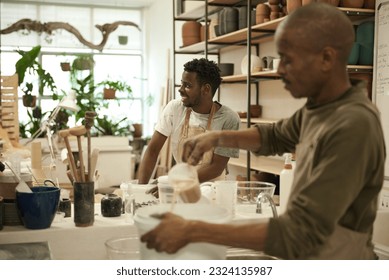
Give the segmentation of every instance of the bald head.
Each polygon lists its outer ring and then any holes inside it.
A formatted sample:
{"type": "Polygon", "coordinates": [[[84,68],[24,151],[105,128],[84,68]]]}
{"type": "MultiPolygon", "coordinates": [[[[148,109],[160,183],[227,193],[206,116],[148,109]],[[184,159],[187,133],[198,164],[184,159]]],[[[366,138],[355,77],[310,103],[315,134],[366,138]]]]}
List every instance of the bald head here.
{"type": "Polygon", "coordinates": [[[317,52],[326,47],[331,47],[338,51],[338,58],[342,63],[346,63],[354,41],[354,29],[351,22],[345,14],[336,8],[326,3],[313,3],[297,9],[287,17],[280,25],[276,33],[276,39],[282,36],[283,32],[287,32],[293,34],[293,47],[297,47],[305,49],[309,51],[317,52]]]}

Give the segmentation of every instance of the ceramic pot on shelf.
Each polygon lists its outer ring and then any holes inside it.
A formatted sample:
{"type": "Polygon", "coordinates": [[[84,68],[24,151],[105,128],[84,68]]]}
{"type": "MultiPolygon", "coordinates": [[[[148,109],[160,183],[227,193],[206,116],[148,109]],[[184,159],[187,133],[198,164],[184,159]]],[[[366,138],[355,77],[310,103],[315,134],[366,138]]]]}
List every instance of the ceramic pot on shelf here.
{"type": "Polygon", "coordinates": [[[362,8],[364,4],[364,0],[340,0],[340,5],[341,7],[354,8],[362,8]]]}
{"type": "Polygon", "coordinates": [[[201,25],[199,22],[193,21],[188,21],[184,23],[182,27],[182,35],[183,45],[186,46],[194,44],[200,42],[200,33],[201,25]]]}
{"type": "Polygon", "coordinates": [[[302,0],[287,0],[287,10],[288,14],[292,13],[293,11],[302,6],[302,0]]]}
{"type": "Polygon", "coordinates": [[[366,0],[364,1],[364,5],[363,7],[367,9],[375,9],[375,5],[376,1],[374,0],[366,0]]]}
{"type": "Polygon", "coordinates": [[[318,2],[324,2],[329,4],[333,6],[337,6],[335,7],[339,6],[340,0],[318,0],[318,2]]]}
{"type": "Polygon", "coordinates": [[[224,29],[225,33],[229,33],[238,30],[238,26],[239,14],[237,9],[236,8],[226,7],[228,8],[224,8],[225,12],[224,15],[224,19],[223,23],[224,25],[224,29]]]}

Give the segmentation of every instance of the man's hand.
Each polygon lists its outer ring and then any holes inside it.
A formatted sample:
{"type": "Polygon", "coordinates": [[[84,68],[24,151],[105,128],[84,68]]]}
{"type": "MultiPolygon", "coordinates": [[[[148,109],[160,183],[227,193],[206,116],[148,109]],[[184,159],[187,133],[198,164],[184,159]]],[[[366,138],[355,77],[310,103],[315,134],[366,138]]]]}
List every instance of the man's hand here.
{"type": "Polygon", "coordinates": [[[171,254],[176,253],[180,249],[185,246],[189,243],[188,235],[190,222],[177,215],[168,212],[160,215],[152,215],[153,218],[161,219],[160,223],[157,227],[141,236],[141,241],[146,243],[148,249],[154,248],[157,252],[165,252],[171,254]]]}
{"type": "Polygon", "coordinates": [[[184,142],[182,160],[187,163],[193,165],[197,165],[201,160],[205,152],[210,150],[217,145],[218,141],[218,132],[214,131],[212,132],[208,132],[189,139],[184,142]]]}

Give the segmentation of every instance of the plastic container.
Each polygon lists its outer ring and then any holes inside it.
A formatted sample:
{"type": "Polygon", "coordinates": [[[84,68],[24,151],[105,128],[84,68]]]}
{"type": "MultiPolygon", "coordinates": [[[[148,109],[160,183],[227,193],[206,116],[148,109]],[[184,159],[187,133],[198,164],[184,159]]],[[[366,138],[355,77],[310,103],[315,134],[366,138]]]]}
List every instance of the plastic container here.
{"type": "Polygon", "coordinates": [[[173,202],[174,196],[174,189],[169,182],[168,176],[166,175],[167,176],[162,176],[158,177],[158,186],[159,202],[163,204],[169,203],[167,204],[169,204],[173,202]]]}
{"type": "Polygon", "coordinates": [[[285,212],[290,195],[292,187],[294,176],[294,171],[292,163],[292,154],[288,153],[286,154],[285,155],[285,161],[283,170],[280,173],[280,203],[279,214],[281,214],[285,212]]]}
{"type": "Polygon", "coordinates": [[[178,163],[169,171],[168,176],[170,185],[177,191],[182,202],[187,203],[195,203],[199,201],[201,197],[200,183],[199,183],[197,171],[195,167],[186,163],[178,163]]]}
{"type": "MultiPolygon", "coordinates": [[[[187,245],[174,254],[160,253],[153,249],[148,249],[144,243],[140,243],[140,256],[142,260],[195,260],[207,260],[226,259],[227,246],[216,245],[208,243],[201,243],[201,242],[187,245]]],[[[211,204],[176,204],[173,212],[187,219],[193,220],[197,220],[214,223],[228,223],[230,220],[227,210],[211,204]]],[[[161,214],[170,211],[170,205],[161,205],[161,204],[139,209],[134,216],[134,220],[140,236],[156,227],[159,224],[160,220],[149,216],[152,214],[161,214]]]]}

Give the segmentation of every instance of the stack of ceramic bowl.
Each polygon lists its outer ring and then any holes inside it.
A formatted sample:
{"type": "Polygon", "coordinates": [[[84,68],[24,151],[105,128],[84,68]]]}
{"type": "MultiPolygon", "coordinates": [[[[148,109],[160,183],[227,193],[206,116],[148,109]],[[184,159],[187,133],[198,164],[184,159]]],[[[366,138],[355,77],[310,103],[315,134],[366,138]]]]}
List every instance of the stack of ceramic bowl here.
{"type": "Polygon", "coordinates": [[[357,27],[356,36],[356,41],[359,46],[359,55],[358,64],[361,65],[373,65],[374,47],[374,21],[366,21],[362,23],[357,27]]]}
{"type": "Polygon", "coordinates": [[[238,24],[239,18],[239,14],[238,9],[230,7],[227,7],[222,9],[219,13],[219,22],[218,27],[219,29],[217,34],[222,35],[238,30],[239,26],[238,24]]]}

